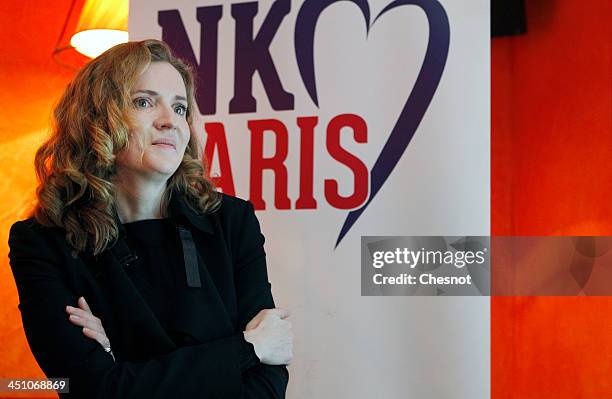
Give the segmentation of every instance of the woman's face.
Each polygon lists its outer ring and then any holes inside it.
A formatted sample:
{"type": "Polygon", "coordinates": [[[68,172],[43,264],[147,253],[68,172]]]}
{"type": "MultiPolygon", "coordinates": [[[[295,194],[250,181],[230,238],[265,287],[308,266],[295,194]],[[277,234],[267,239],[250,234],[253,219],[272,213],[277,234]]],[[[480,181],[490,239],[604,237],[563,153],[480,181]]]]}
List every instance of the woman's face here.
{"type": "Polygon", "coordinates": [[[116,157],[117,174],[122,176],[135,175],[153,180],[168,179],[177,169],[181,162],[190,137],[190,129],[186,118],[187,110],[186,90],[181,75],[173,66],[165,62],[152,62],[141,75],[131,91],[131,106],[128,112],[131,120],[129,132],[129,145],[118,153],[116,157]]]}

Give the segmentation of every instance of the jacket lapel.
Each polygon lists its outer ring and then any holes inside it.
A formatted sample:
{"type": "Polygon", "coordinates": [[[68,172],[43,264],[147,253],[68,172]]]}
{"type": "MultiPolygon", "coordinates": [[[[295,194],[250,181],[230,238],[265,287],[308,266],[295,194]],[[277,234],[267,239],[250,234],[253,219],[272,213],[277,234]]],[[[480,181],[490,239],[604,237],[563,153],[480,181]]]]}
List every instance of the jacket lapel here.
{"type": "Polygon", "coordinates": [[[201,288],[187,287],[177,292],[176,303],[176,312],[168,328],[183,335],[184,344],[202,343],[211,340],[227,336],[233,333],[232,323],[218,286],[211,276],[208,265],[212,264],[213,259],[205,249],[198,245],[198,266],[202,284],[201,288]],[[201,256],[206,253],[206,260],[201,256]]]}
{"type": "MultiPolygon", "coordinates": [[[[216,293],[216,301],[220,300],[221,308],[225,309],[225,315],[224,320],[228,320],[231,325],[236,325],[236,305],[233,281],[233,272],[231,255],[225,240],[218,213],[204,214],[197,213],[188,205],[183,197],[179,195],[171,197],[170,206],[170,215],[176,224],[185,226],[191,230],[194,242],[197,250],[198,264],[200,275],[208,279],[209,288],[216,293]]],[[[185,246],[183,242],[183,251],[185,246]]]]}
{"type": "Polygon", "coordinates": [[[143,298],[126,273],[123,264],[119,262],[112,250],[100,254],[100,261],[107,269],[105,275],[106,280],[107,297],[114,312],[114,323],[117,328],[114,332],[116,336],[114,342],[118,342],[122,347],[118,348],[118,353],[128,353],[131,359],[147,359],[152,354],[163,354],[176,349],[176,345],[166,333],[151,309],[143,298]]]}
{"type": "Polygon", "coordinates": [[[115,213],[120,236],[116,243],[97,257],[94,275],[101,284],[113,314],[113,329],[107,332],[117,355],[133,360],[147,360],[151,355],[167,353],[181,346],[198,344],[233,334],[236,323],[236,307],[231,256],[226,245],[217,215],[201,215],[194,212],[180,196],[172,196],[169,215],[177,226],[184,226],[190,230],[196,250],[198,273],[202,287],[186,286],[187,273],[185,264],[180,264],[184,287],[177,290],[175,314],[168,324],[167,332],[125,271],[134,260],[126,242],[124,227],[115,213]],[[180,337],[181,341],[175,341],[175,337],[180,337]]]}
{"type": "Polygon", "coordinates": [[[111,342],[117,355],[121,357],[123,355],[132,360],[146,360],[153,354],[164,354],[178,348],[165,331],[153,312],[127,274],[125,268],[130,266],[136,259],[127,246],[126,232],[115,210],[114,216],[119,232],[119,236],[116,242],[101,254],[95,257],[93,275],[101,284],[112,311],[112,328],[108,331],[111,342]]]}
{"type": "Polygon", "coordinates": [[[171,217],[177,225],[178,230],[188,229],[191,234],[181,234],[185,273],[187,282],[190,272],[193,277],[196,273],[200,279],[201,287],[189,286],[183,290],[179,290],[177,297],[177,311],[169,327],[178,332],[182,333],[188,341],[204,342],[232,334],[234,329],[236,308],[232,281],[231,262],[227,254],[227,249],[218,223],[214,223],[217,215],[213,213],[204,215],[197,213],[187,204],[182,196],[174,195],[171,200],[169,209],[171,217]],[[184,256],[189,249],[190,242],[183,239],[189,235],[195,248],[193,255],[184,256]],[[191,267],[197,267],[197,272],[190,271],[187,259],[194,256],[198,258],[191,267]]]}

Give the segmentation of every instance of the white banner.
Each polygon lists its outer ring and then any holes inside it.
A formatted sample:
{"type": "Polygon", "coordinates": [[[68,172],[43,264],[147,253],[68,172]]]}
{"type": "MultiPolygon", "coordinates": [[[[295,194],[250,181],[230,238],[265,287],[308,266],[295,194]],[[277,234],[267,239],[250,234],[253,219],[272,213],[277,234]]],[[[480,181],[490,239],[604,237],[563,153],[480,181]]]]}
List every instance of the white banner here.
{"type": "Polygon", "coordinates": [[[470,399],[489,398],[490,386],[489,297],[361,297],[360,236],[426,235],[481,236],[490,234],[489,2],[485,0],[308,0],[303,2],[284,0],[255,2],[131,0],[129,22],[130,40],[153,38],[166,40],[179,56],[194,64],[199,78],[198,105],[203,118],[199,126],[212,166],[212,173],[223,190],[254,202],[266,240],[269,274],[277,306],[291,309],[296,340],[287,398],[411,398],[470,399]]]}

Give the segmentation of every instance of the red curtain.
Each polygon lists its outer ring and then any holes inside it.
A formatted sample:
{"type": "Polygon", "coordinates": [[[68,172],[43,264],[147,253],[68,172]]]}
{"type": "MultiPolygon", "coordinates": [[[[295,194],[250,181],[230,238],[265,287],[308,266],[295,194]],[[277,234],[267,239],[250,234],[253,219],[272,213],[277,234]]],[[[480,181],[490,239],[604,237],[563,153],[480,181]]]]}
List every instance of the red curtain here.
{"type": "MultiPolygon", "coordinates": [[[[612,23],[612,3],[608,0],[526,0],[528,34],[519,36],[492,39],[492,234],[497,235],[612,235],[612,23]]],[[[563,399],[612,399],[612,297],[493,297],[491,334],[492,360],[492,399],[563,399]]]]}

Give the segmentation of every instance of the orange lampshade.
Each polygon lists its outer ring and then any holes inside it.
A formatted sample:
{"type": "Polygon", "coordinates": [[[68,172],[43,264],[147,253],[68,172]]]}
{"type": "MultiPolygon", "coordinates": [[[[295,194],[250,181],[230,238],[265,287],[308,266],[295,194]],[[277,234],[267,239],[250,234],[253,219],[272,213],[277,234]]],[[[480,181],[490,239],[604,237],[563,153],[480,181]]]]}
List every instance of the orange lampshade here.
{"type": "Polygon", "coordinates": [[[77,51],[91,58],[94,58],[109,48],[117,44],[123,43],[128,41],[128,0],[87,0],[84,5],[74,34],[71,38],[70,43],[77,51]]]}
{"type": "Polygon", "coordinates": [[[73,67],[79,67],[88,59],[96,57],[114,45],[128,41],[128,18],[129,0],[74,0],[66,20],[65,25],[55,50],[54,55],[58,62],[73,67]],[[84,56],[69,54],[77,52],[84,56]]]}

